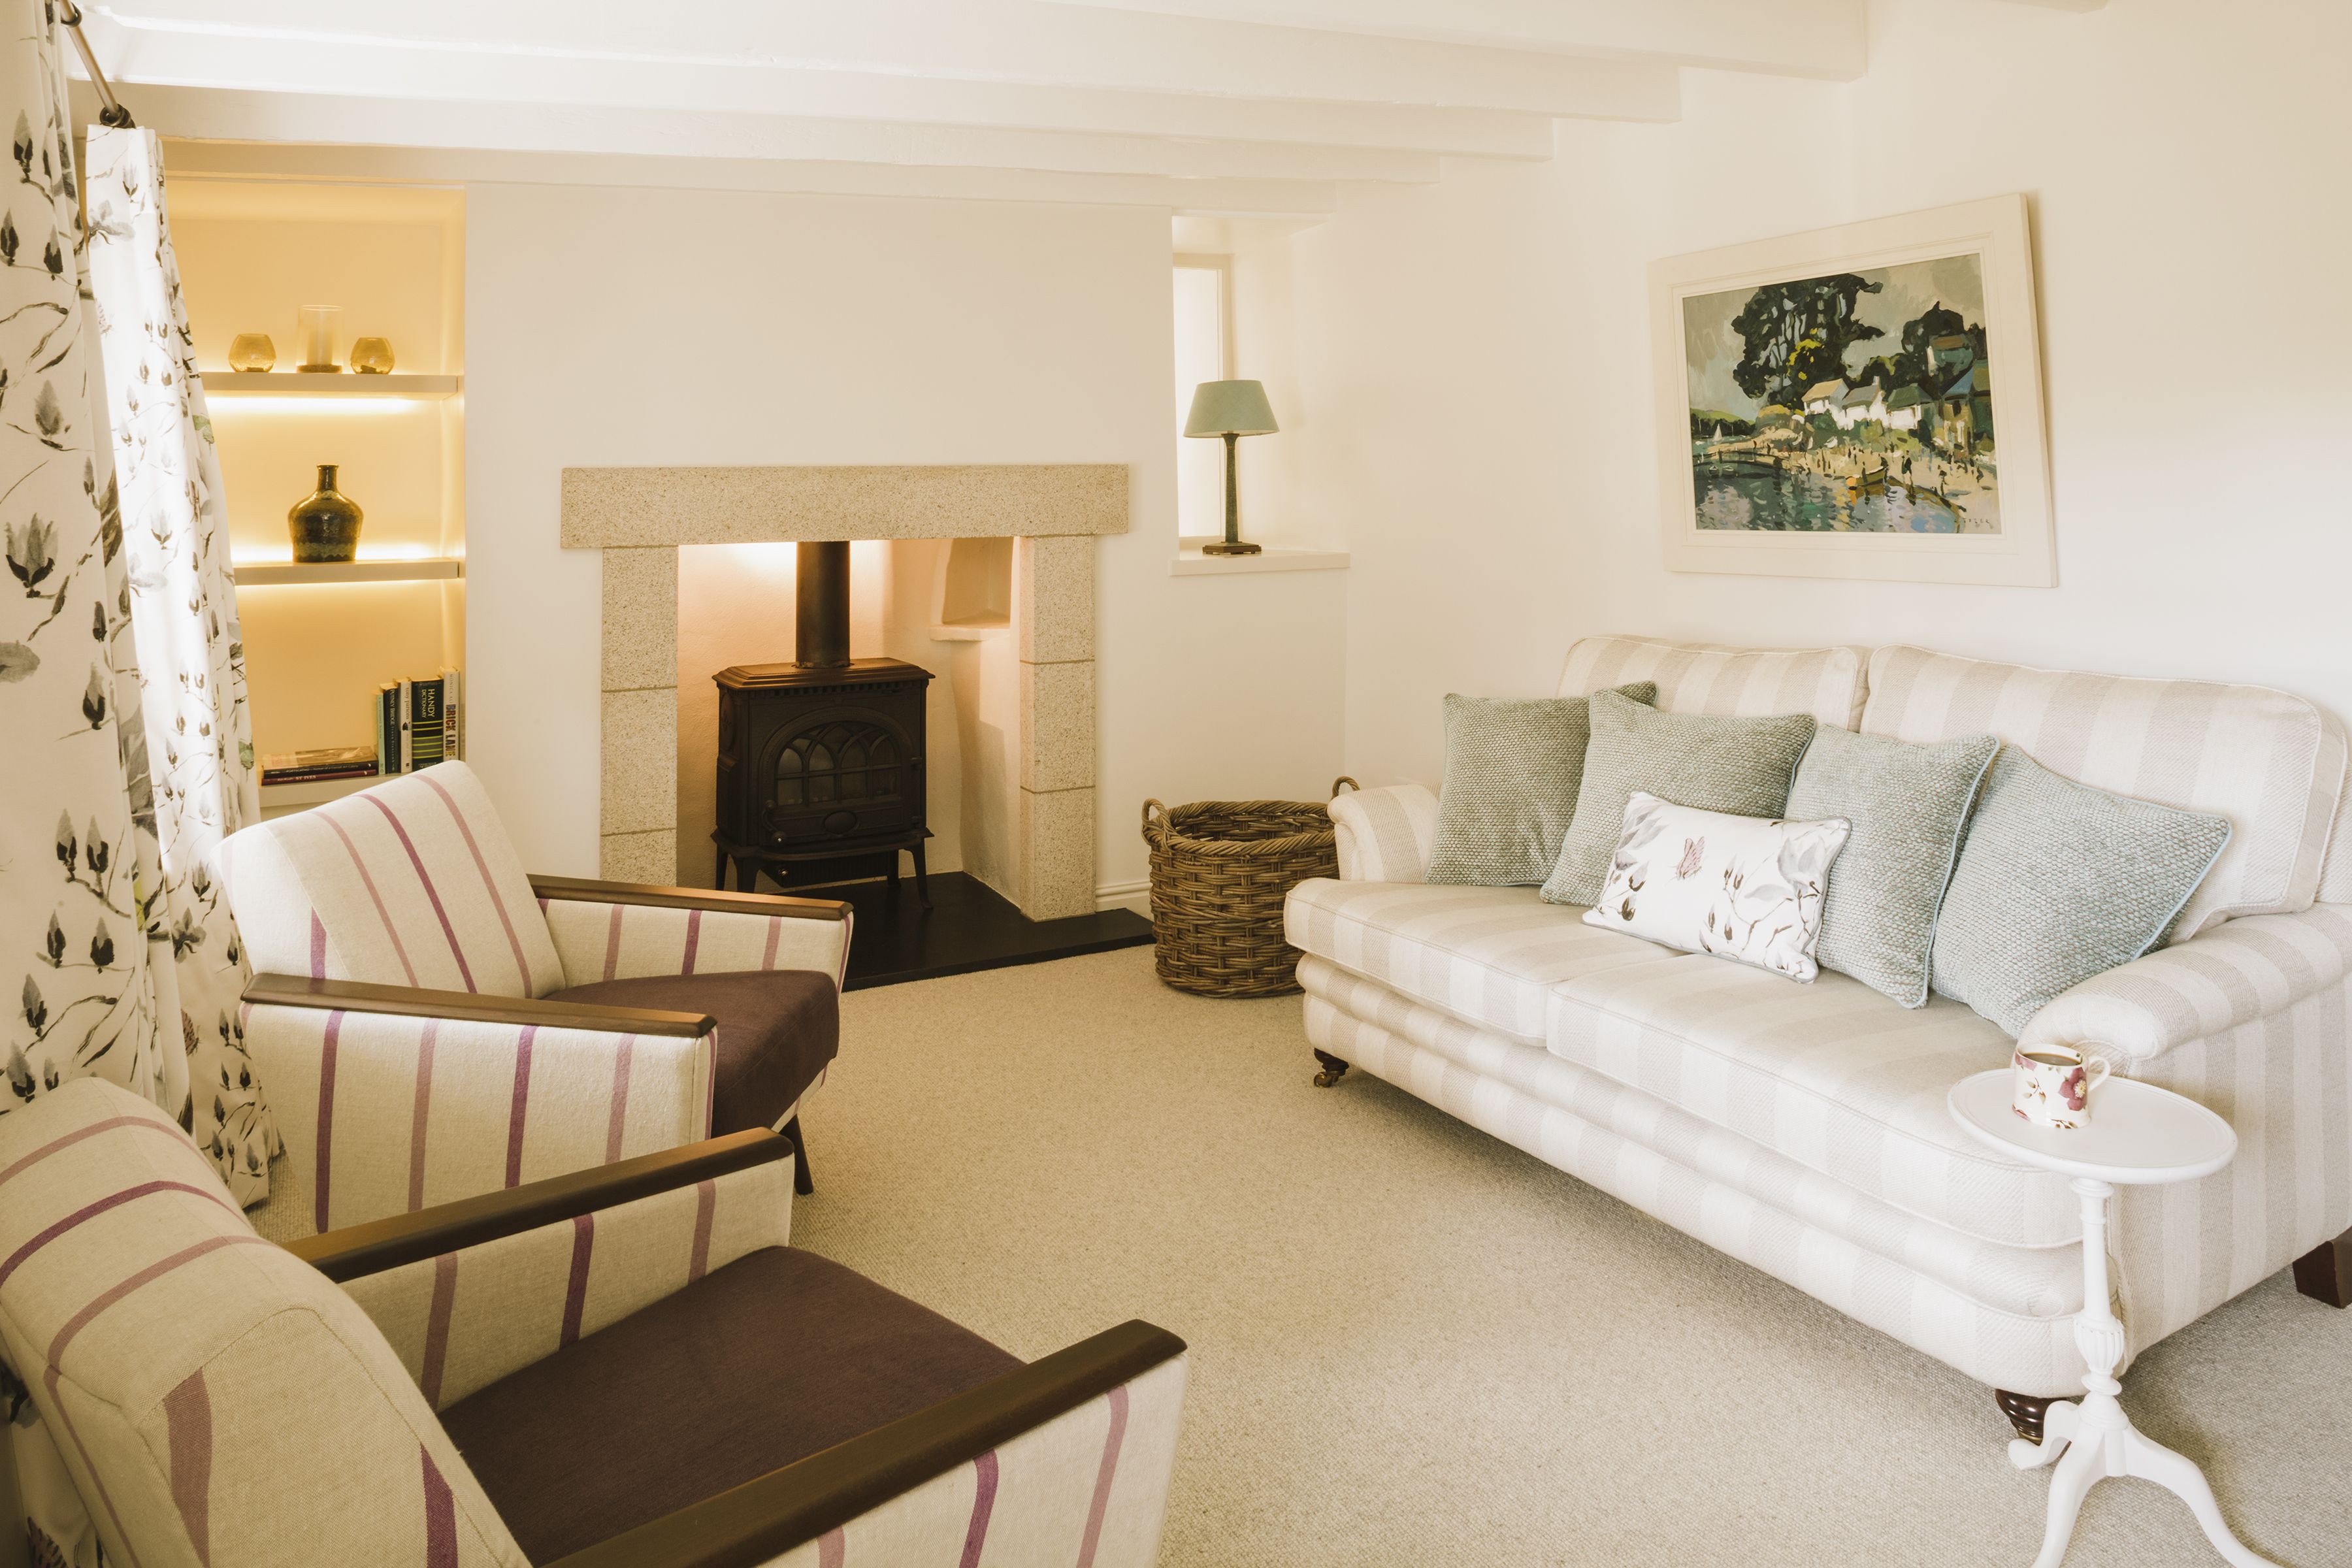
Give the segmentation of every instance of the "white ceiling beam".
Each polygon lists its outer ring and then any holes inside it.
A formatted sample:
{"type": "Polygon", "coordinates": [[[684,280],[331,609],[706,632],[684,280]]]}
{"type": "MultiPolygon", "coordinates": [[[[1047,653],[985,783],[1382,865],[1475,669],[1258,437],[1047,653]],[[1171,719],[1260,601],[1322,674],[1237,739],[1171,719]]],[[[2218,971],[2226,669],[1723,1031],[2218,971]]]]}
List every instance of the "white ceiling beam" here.
{"type": "Polygon", "coordinates": [[[349,0],[330,9],[311,0],[115,0],[103,14],[131,29],[165,37],[297,45],[327,51],[361,45],[374,55],[493,61],[513,72],[596,63],[763,78],[792,69],[910,75],[929,79],[1119,89],[1137,91],[1514,110],[1557,116],[1654,119],[1673,114],[1677,89],[1670,65],[1055,5],[1040,0],[884,0],[779,5],[749,0],[712,0],[686,11],[631,0],[349,0]]]}
{"type": "Polygon", "coordinates": [[[1323,103],[927,79],[901,75],[789,68],[711,70],[690,64],[637,62],[598,58],[485,56],[450,50],[307,44],[290,40],[124,27],[92,9],[86,26],[111,79],[119,84],[198,87],[326,97],[346,95],[434,101],[606,106],[999,129],[1360,147],[1413,153],[1540,159],[1552,153],[1549,119],[1525,113],[1396,104],[1323,103]]]}
{"type": "Polygon", "coordinates": [[[147,85],[134,91],[139,121],[168,136],[229,142],[280,142],[514,152],[985,168],[1068,174],[1153,175],[1170,178],[1429,183],[1440,169],[1435,156],[1360,148],[1053,132],[571,105],[519,105],[291,94],[147,85]]]}
{"type": "Polygon", "coordinates": [[[856,196],[1033,202],[1139,206],[1206,216],[1320,219],[1337,210],[1337,186],[1327,183],[1268,180],[1183,180],[1150,176],[908,167],[882,164],[632,156],[206,142],[173,139],[166,144],[165,166],[175,181],[214,177],[343,183],[589,185],[856,196]]]}
{"type": "MultiPolygon", "coordinates": [[[[1849,80],[1867,68],[1867,20],[1864,0],[1053,0],[1066,5],[1473,45],[1621,57],[1646,57],[1698,67],[1849,80]]],[[[2037,4],[2095,5],[2105,0],[2027,0],[2037,4]]]]}

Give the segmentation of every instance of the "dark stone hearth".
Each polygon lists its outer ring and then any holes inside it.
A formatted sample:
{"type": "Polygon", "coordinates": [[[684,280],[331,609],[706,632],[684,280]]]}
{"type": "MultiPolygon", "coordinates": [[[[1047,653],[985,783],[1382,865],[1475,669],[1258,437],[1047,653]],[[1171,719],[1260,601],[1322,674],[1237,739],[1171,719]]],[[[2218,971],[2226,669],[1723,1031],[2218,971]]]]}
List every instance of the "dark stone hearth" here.
{"type": "Polygon", "coordinates": [[[935,909],[929,913],[882,881],[850,883],[824,889],[823,896],[845,900],[854,906],[855,917],[845,989],[856,989],[1043,961],[1150,943],[1153,939],[1150,922],[1129,910],[1115,910],[1043,921],[1030,921],[1015,906],[971,875],[953,871],[931,879],[935,909]]]}

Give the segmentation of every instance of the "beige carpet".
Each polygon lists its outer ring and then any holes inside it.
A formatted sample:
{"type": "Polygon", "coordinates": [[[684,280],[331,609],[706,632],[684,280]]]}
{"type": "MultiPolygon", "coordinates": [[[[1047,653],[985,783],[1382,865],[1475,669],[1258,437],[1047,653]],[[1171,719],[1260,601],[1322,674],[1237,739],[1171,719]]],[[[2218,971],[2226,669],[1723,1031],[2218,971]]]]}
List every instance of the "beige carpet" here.
{"type": "MultiPolygon", "coordinates": [[[[1491,1564],[2022,1565],[2038,1549],[2046,1481],[2007,1465],[2004,1426],[1983,1387],[1360,1072],[1332,1091],[1313,1089],[1297,998],[1240,1004],[1184,997],[1157,984],[1146,949],[851,994],[842,1058],[805,1118],[818,1193],[795,1207],[795,1241],[848,1263],[1029,1357],[1134,1316],[1171,1328],[1192,1346],[1192,1384],[1163,1559],[1169,1564],[1491,1564]]],[[[2280,1277],[2153,1350],[2126,1374],[2126,1405],[2149,1432],[2201,1460],[2245,1540],[2293,1568],[2352,1563],[2352,1317],[2304,1300],[2280,1277]]],[[[2069,1568],[2215,1563],[2185,1508],[2148,1482],[2109,1480],[2086,1503],[2069,1568]]]]}

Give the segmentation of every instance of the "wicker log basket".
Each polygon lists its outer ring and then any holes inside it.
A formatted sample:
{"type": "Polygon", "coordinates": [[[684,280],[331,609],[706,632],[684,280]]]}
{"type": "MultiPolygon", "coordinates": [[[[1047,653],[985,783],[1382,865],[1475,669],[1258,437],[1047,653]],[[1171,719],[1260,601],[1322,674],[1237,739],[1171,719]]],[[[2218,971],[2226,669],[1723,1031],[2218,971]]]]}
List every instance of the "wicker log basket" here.
{"type": "MultiPolygon", "coordinates": [[[[1324,804],[1294,801],[1199,802],[1169,808],[1154,798],[1142,806],[1142,833],[1150,847],[1151,914],[1156,934],[1157,973],[1171,987],[1208,996],[1244,997],[1286,994],[1299,990],[1294,973],[1301,953],[1284,940],[1283,905],[1289,889],[1305,879],[1337,876],[1336,834],[1324,804]]],[[[1333,796],[1356,781],[1343,777],[1334,784],[1333,796]]]]}

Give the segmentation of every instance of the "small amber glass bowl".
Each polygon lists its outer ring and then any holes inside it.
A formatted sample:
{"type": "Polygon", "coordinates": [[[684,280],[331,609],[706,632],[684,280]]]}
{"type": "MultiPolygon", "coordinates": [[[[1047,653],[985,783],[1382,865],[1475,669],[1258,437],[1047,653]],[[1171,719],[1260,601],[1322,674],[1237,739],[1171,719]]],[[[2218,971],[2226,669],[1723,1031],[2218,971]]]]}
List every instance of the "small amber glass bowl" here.
{"type": "Polygon", "coordinates": [[[350,352],[349,363],[353,372],[362,374],[388,374],[394,369],[394,360],[393,350],[387,340],[381,337],[362,337],[353,342],[350,352]]]}
{"type": "Polygon", "coordinates": [[[228,363],[235,371],[247,373],[267,373],[274,368],[276,350],[271,337],[264,333],[241,333],[234,338],[228,351],[228,363]]]}

